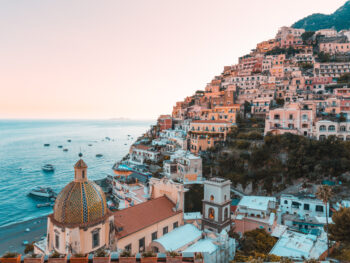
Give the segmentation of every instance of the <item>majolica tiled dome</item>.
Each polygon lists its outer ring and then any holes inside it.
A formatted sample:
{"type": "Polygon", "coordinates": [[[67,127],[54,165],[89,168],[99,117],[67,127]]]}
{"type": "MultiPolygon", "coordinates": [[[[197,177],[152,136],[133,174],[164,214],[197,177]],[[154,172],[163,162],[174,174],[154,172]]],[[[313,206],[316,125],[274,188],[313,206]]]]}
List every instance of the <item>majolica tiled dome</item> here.
{"type": "Polygon", "coordinates": [[[95,222],[104,217],[108,213],[105,194],[99,186],[93,182],[87,180],[86,175],[87,165],[80,159],[75,166],[75,180],[67,185],[59,194],[55,203],[53,216],[56,221],[63,224],[83,224],[95,222]]]}

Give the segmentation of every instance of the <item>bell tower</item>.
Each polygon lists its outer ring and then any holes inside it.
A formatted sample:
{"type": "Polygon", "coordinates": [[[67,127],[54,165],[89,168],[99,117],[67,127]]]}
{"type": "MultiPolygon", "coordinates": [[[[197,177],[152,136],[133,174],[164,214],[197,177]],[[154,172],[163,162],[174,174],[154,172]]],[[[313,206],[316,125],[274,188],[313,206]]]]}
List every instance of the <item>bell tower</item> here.
{"type": "Polygon", "coordinates": [[[230,191],[231,181],[221,178],[216,177],[208,180],[204,182],[204,198],[202,202],[203,208],[202,230],[206,229],[220,233],[224,229],[229,232],[231,224],[230,209],[230,202],[231,204],[230,191]]]}

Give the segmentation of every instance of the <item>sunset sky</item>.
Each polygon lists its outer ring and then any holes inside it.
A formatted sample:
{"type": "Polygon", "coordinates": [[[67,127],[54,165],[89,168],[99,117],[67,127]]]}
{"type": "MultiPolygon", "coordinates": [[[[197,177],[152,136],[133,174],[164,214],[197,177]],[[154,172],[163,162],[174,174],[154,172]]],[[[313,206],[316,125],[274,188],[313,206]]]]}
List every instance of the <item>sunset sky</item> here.
{"type": "Polygon", "coordinates": [[[1,36],[0,51],[0,118],[93,119],[101,119],[123,117],[138,119],[152,119],[163,113],[171,113],[172,107],[176,102],[204,87],[214,76],[221,73],[224,66],[236,63],[239,56],[246,54],[259,42],[274,37],[279,27],[287,25],[315,12],[331,13],[344,4],[345,0],[213,0],[108,0],[103,1],[89,0],[52,0],[48,1],[36,0],[1,0],[0,5],[0,32],[1,36]]]}

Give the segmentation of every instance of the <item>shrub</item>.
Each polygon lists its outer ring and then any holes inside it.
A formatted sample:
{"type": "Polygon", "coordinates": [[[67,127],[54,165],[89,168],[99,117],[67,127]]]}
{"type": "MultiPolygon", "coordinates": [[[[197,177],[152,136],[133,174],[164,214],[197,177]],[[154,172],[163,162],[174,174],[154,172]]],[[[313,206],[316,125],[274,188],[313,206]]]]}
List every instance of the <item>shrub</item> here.
{"type": "Polygon", "coordinates": [[[101,248],[97,250],[94,254],[95,257],[108,257],[109,255],[109,254],[105,249],[101,248]]]}
{"type": "Polygon", "coordinates": [[[149,251],[142,253],[142,257],[155,257],[156,256],[155,253],[152,252],[152,251],[149,251]]]}
{"type": "Polygon", "coordinates": [[[34,251],[34,247],[33,243],[29,243],[31,244],[27,244],[24,250],[24,253],[27,254],[34,251]]]}
{"type": "Polygon", "coordinates": [[[20,253],[14,252],[7,252],[1,257],[6,258],[16,258],[19,254],[20,253]]]}
{"type": "Polygon", "coordinates": [[[86,257],[86,254],[79,253],[72,255],[77,258],[82,258],[86,257]]]}
{"type": "Polygon", "coordinates": [[[167,254],[168,256],[173,257],[179,256],[179,254],[177,252],[173,251],[169,251],[167,254]]]}
{"type": "Polygon", "coordinates": [[[60,252],[54,251],[53,251],[51,255],[48,257],[53,258],[63,258],[65,255],[58,253],[60,252]]]}
{"type": "Polygon", "coordinates": [[[120,255],[120,257],[132,257],[131,251],[129,250],[124,250],[120,255]]]}

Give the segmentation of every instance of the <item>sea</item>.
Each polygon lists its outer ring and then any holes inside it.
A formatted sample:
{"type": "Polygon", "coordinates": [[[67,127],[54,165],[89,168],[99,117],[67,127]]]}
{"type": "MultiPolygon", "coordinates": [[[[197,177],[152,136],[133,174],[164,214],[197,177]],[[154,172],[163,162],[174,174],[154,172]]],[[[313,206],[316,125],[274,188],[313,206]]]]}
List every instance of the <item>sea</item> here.
{"type": "Polygon", "coordinates": [[[29,191],[37,186],[50,187],[57,193],[68,183],[74,179],[74,165],[79,158],[79,153],[83,154],[83,158],[88,166],[87,177],[91,180],[101,179],[114,173],[112,168],[115,162],[119,161],[128,153],[130,145],[140,136],[148,130],[153,121],[105,120],[19,120],[0,120],[0,227],[9,225],[46,215],[52,213],[52,207],[44,207],[38,208],[37,204],[48,202],[48,199],[36,198],[28,195],[29,191]],[[44,172],[41,167],[46,164],[52,164],[56,167],[53,173],[44,172]],[[96,157],[96,154],[102,154],[102,157],[96,157]],[[60,144],[64,148],[57,148],[60,144]],[[69,151],[62,151],[65,147],[69,151]],[[48,147],[43,144],[50,144],[48,147]]]}

